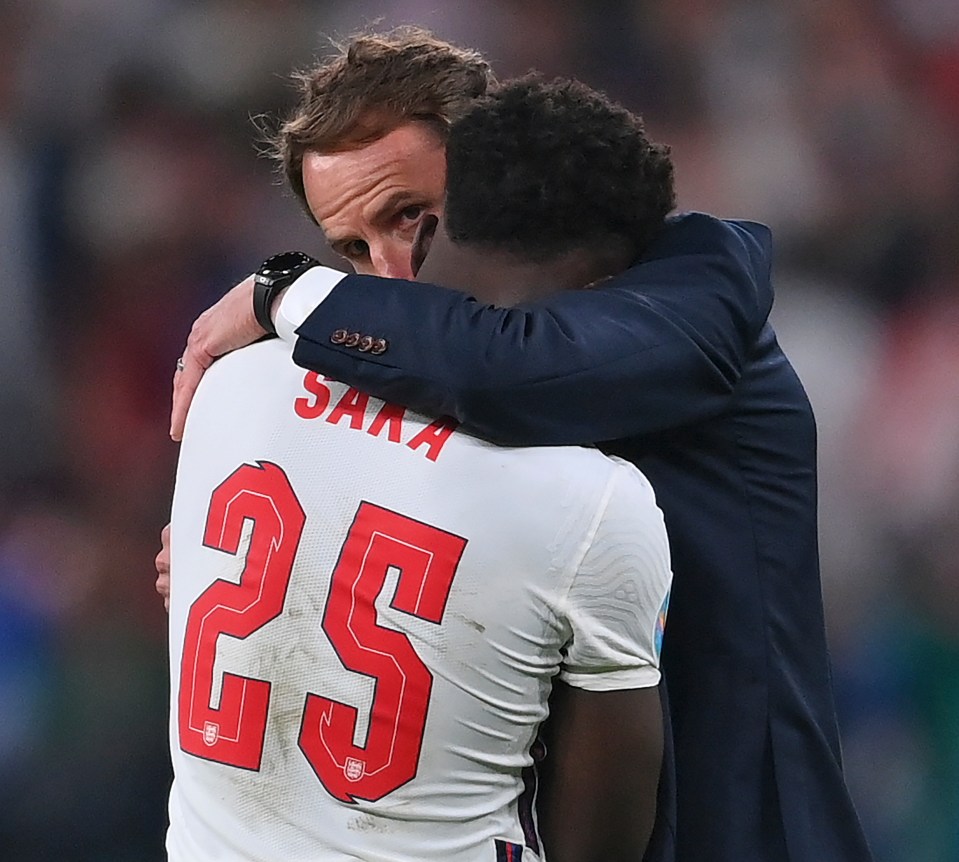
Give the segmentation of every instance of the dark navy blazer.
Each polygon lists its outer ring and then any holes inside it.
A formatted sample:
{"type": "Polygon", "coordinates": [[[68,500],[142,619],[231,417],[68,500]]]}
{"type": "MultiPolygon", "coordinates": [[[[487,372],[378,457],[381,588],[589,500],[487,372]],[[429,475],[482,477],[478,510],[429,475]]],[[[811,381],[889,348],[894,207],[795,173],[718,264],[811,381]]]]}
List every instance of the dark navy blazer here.
{"type": "Polygon", "coordinates": [[[675,749],[677,807],[675,824],[659,822],[660,857],[671,855],[662,831],[675,828],[676,858],[684,862],[859,862],[870,857],[844,784],[824,630],[817,547],[816,428],[807,396],[766,320],[772,305],[770,232],[761,225],[689,214],[672,219],[637,265],[598,289],[562,292],[531,305],[500,310],[436,286],[358,276],[345,278],[299,329],[294,358],[299,364],[398,403],[458,418],[468,430],[506,445],[599,444],[637,464],[652,481],[669,530],[674,580],[663,654],[675,749]],[[331,342],[332,332],[342,329],[388,340],[388,349],[378,356],[331,342]]]}

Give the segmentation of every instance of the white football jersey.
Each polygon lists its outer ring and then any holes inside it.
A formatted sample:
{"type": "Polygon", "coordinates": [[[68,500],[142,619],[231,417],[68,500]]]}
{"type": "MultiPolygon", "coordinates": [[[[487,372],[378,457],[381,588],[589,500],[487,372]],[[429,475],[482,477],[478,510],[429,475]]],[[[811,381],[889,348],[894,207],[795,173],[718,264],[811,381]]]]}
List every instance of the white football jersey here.
{"type": "Polygon", "coordinates": [[[585,448],[502,449],[461,432],[451,420],[422,417],[295,366],[287,344],[275,339],[248,347],[213,364],[192,404],[180,455],[172,513],[170,637],[172,691],[170,732],[174,770],[167,849],[173,862],[224,860],[411,862],[488,862],[542,859],[531,811],[531,751],[555,676],[590,691],[646,687],[659,682],[658,651],[670,581],[667,539],[651,486],[634,467],[585,448]]]}

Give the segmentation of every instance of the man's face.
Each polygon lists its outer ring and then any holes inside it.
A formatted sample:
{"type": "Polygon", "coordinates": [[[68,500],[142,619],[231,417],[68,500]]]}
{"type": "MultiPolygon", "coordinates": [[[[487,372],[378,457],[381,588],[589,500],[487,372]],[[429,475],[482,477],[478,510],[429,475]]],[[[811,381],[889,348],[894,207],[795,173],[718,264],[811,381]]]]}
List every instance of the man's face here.
{"type": "Polygon", "coordinates": [[[416,230],[424,215],[441,213],[445,189],[445,146],[432,129],[421,123],[410,123],[399,127],[378,140],[356,149],[326,154],[310,151],[304,156],[302,170],[305,193],[310,209],[334,250],[349,261],[357,273],[412,279],[411,248],[416,230]]]}

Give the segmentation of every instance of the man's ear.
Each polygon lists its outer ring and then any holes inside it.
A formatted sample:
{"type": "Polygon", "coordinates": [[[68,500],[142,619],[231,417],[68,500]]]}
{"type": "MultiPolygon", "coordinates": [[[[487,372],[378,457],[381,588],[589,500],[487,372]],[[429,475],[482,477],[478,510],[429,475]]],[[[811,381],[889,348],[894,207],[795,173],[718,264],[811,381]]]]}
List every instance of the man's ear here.
{"type": "Polygon", "coordinates": [[[415,278],[425,260],[439,223],[438,217],[433,214],[427,214],[422,219],[415,234],[411,250],[411,268],[415,278]]]}

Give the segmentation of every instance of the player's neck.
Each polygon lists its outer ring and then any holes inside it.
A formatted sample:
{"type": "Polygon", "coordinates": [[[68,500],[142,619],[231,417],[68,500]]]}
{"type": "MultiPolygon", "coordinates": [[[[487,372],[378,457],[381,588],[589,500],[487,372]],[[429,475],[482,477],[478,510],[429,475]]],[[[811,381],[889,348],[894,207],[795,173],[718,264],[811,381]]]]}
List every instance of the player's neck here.
{"type": "Polygon", "coordinates": [[[587,287],[626,268],[629,263],[628,258],[599,260],[596,255],[578,251],[573,251],[559,258],[544,262],[525,261],[505,253],[489,252],[474,271],[474,294],[478,299],[503,307],[536,301],[559,291],[587,287]]]}
{"type": "Polygon", "coordinates": [[[428,247],[428,252],[418,274],[420,280],[450,287],[469,294],[483,302],[502,307],[531,302],[562,290],[586,287],[604,278],[622,271],[630,265],[635,250],[625,242],[612,240],[594,248],[573,249],[548,261],[531,261],[512,253],[478,245],[454,244],[443,231],[437,231],[428,247]]]}

